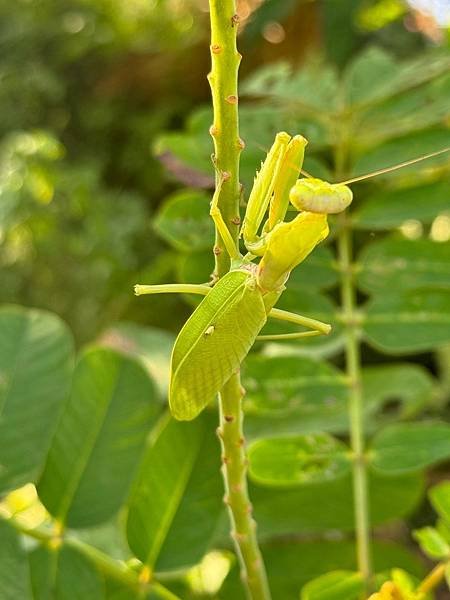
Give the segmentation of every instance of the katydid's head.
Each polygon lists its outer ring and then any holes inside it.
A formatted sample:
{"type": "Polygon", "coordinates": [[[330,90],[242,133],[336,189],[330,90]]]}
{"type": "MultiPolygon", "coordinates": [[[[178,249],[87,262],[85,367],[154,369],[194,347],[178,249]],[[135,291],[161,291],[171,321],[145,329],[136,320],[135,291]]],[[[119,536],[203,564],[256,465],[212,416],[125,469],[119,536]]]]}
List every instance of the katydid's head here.
{"type": "Polygon", "coordinates": [[[289,197],[292,204],[298,211],[306,211],[314,213],[331,214],[339,213],[345,210],[351,203],[353,198],[353,194],[349,187],[343,184],[333,184],[314,178],[304,178],[297,181],[295,185],[290,191],[289,197]]]}

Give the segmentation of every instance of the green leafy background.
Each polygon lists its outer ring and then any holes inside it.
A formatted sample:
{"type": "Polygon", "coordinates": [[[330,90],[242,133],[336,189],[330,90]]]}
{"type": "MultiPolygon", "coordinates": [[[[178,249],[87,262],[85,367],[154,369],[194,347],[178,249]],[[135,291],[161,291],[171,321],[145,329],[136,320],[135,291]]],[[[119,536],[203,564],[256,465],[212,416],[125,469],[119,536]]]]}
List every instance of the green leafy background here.
{"type": "MultiPolygon", "coordinates": [[[[111,0],[0,3],[1,76],[0,179],[0,600],[47,600],[167,598],[244,598],[224,507],[214,405],[193,423],[177,423],[167,415],[168,363],[175,335],[198,299],[170,296],[132,298],[133,283],[206,282],[211,274],[213,227],[208,215],[213,180],[209,128],[212,118],[205,75],[208,69],[208,21],[204,3],[194,0],[121,3],[111,0]],[[162,586],[140,584],[137,574],[144,564],[162,586]]],[[[376,540],[373,544],[375,571],[384,577],[394,566],[420,579],[433,560],[447,560],[450,550],[449,427],[450,359],[450,161],[446,155],[354,185],[355,200],[349,213],[356,255],[353,268],[362,352],[363,417],[367,436],[370,510],[376,540]]],[[[335,182],[334,155],[345,145],[349,178],[450,146],[450,58],[445,29],[436,29],[434,41],[405,27],[415,17],[406,3],[350,0],[308,3],[266,0],[244,24],[238,41],[243,54],[240,94],[241,134],[246,143],[240,175],[247,193],[258,166],[277,131],[302,132],[309,140],[305,170],[335,182]],[[269,24],[281,25],[285,40],[271,44],[269,24]]],[[[331,220],[332,236],[294,272],[279,307],[333,323],[332,335],[299,343],[256,345],[242,369],[251,497],[274,598],[313,600],[328,586],[337,586],[334,598],[357,598],[361,588],[356,566],[344,346],[348,330],[340,306],[341,273],[336,257],[337,220],[331,220]]],[[[288,326],[267,324],[265,333],[292,331],[288,326]]]]}

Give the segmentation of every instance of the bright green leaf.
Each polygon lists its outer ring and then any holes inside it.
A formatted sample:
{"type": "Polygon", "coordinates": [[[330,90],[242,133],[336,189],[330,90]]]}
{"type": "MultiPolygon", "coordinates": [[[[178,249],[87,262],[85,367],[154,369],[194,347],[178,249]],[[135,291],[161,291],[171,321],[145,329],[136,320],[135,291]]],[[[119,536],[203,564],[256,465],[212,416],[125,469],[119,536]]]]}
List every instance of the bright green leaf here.
{"type": "Polygon", "coordinates": [[[434,527],[424,527],[413,532],[414,537],[419,544],[423,552],[431,558],[439,560],[450,558],[450,547],[446,541],[434,527]]]}
{"type": "Polygon", "coordinates": [[[350,468],[349,449],[340,441],[325,433],[311,434],[306,435],[274,438],[268,438],[256,441],[249,448],[249,469],[250,475],[255,482],[269,486],[291,486],[325,482],[341,477],[347,473],[350,468]]]}
{"type": "Polygon", "coordinates": [[[127,494],[144,449],[145,439],[159,411],[154,385],[143,367],[135,360],[108,349],[94,348],[83,354],[76,367],[69,401],[66,405],[50,450],[46,466],[38,486],[39,496],[52,515],[72,527],[85,527],[106,521],[119,509],[127,494]]]}
{"type": "Polygon", "coordinates": [[[392,295],[381,295],[373,300],[367,308],[366,318],[363,325],[365,334],[369,342],[381,350],[390,353],[400,353],[417,352],[429,350],[436,346],[450,342],[450,290],[432,289],[434,290],[413,290],[402,294],[392,295]]]}
{"type": "Polygon", "coordinates": [[[386,474],[393,474],[417,471],[433,464],[437,463],[450,457],[450,425],[442,423],[425,423],[408,423],[389,425],[374,437],[372,442],[371,453],[371,463],[374,468],[386,474]]]}
{"type": "Polygon", "coordinates": [[[450,244],[434,242],[428,239],[414,240],[389,238],[366,246],[359,259],[358,283],[363,290],[372,293],[399,290],[414,288],[435,287],[450,288],[450,244]]]}
{"type": "Polygon", "coordinates": [[[209,248],[214,244],[214,225],[209,213],[211,198],[207,193],[193,190],[182,190],[173,194],[166,199],[157,213],[154,224],[157,231],[163,238],[175,248],[184,252],[198,251],[209,248]]]}
{"type": "Polygon", "coordinates": [[[66,399],[71,376],[73,356],[73,343],[70,333],[57,316],[42,311],[25,309],[18,307],[5,307],[0,310],[0,491],[7,491],[36,480],[42,467],[63,404],[66,399]]]}
{"type": "Polygon", "coordinates": [[[440,516],[450,525],[450,481],[446,481],[434,486],[429,492],[429,497],[433,507],[440,516]]]}
{"type": "Polygon", "coordinates": [[[302,589],[301,596],[301,600],[358,600],[364,590],[364,583],[362,575],[360,573],[348,571],[332,571],[307,583],[302,589]]]}
{"type": "Polygon", "coordinates": [[[141,466],[130,500],[127,527],[129,545],[139,560],[157,570],[178,569],[193,565],[200,560],[210,544],[223,508],[223,490],[218,467],[220,462],[219,445],[214,434],[214,426],[207,414],[203,414],[193,422],[185,423],[169,419],[159,428],[141,466]]]}

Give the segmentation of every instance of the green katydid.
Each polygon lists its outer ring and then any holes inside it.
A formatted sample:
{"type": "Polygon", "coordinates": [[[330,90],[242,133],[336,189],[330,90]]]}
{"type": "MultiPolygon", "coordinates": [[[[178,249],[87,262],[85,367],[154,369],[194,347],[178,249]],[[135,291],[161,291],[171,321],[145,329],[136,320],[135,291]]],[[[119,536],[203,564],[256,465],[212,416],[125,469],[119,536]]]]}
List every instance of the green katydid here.
{"type": "Polygon", "coordinates": [[[344,211],[352,201],[352,193],[347,184],[411,164],[445,151],[441,151],[341,183],[331,184],[311,177],[298,179],[301,172],[307,139],[299,135],[293,137],[282,131],[277,137],[254,181],[240,234],[248,251],[244,257],[239,253],[218,207],[218,196],[222,185],[226,185],[226,174],[220,174],[217,188],[212,200],[210,213],[231,258],[231,270],[212,287],[208,285],[135,285],[136,295],[169,292],[194,293],[206,296],[182,328],[177,338],[172,352],[169,402],[172,415],[179,420],[190,420],[196,417],[215,397],[234,372],[236,372],[256,340],[309,337],[329,333],[332,326],[310,318],[274,308],[283,291],[290,274],[329,233],[327,215],[344,211]],[[269,336],[257,336],[269,317],[307,327],[309,331],[269,336]],[[290,203],[300,212],[291,222],[284,221],[290,203]],[[259,263],[252,261],[261,256],[259,263]]]}

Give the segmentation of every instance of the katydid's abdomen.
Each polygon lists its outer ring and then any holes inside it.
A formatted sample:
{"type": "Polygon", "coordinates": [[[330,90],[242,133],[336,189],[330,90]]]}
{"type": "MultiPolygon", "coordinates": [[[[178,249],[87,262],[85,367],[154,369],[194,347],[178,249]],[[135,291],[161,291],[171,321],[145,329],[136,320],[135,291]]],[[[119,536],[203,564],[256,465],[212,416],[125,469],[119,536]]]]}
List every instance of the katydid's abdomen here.
{"type": "Polygon", "coordinates": [[[192,420],[212,401],[232,374],[237,371],[255,341],[258,334],[266,322],[271,306],[266,308],[261,290],[257,287],[254,274],[247,270],[236,270],[230,272],[222,278],[200,304],[185,324],[177,338],[172,354],[169,399],[170,408],[174,417],[180,420],[192,420]]]}

